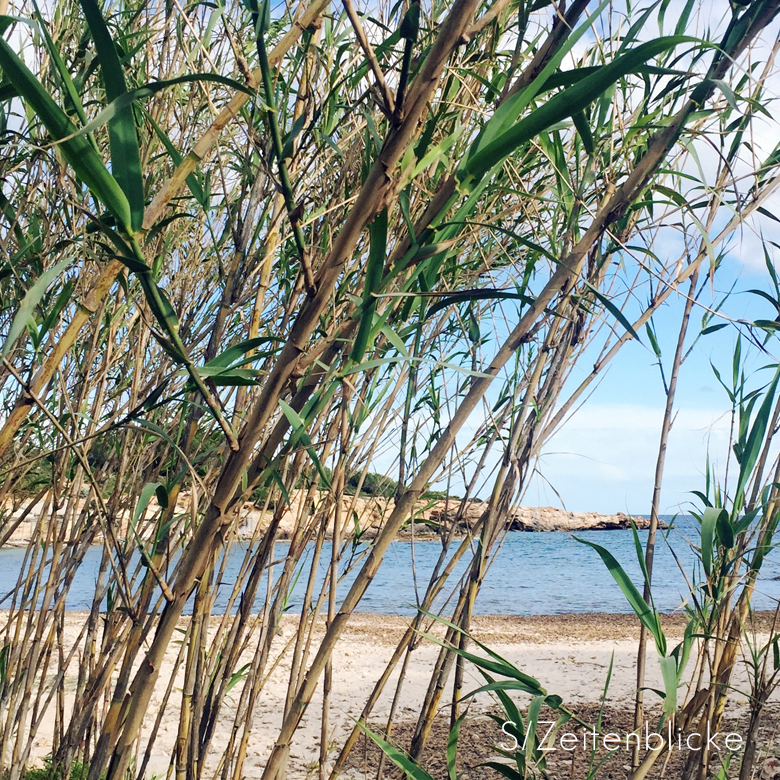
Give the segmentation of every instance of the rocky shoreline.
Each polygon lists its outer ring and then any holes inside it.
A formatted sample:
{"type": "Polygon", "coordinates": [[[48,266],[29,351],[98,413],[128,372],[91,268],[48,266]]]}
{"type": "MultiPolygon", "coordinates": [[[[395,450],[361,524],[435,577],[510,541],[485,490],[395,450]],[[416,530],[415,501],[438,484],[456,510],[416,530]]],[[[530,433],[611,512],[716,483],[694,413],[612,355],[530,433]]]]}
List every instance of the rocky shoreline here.
{"type": "MultiPolygon", "coordinates": [[[[506,530],[513,531],[539,533],[629,529],[632,522],[640,529],[649,527],[649,519],[644,517],[633,517],[623,513],[611,514],[601,514],[593,512],[574,512],[548,506],[544,507],[515,506],[506,514],[506,530]]],[[[465,536],[474,531],[487,508],[487,503],[469,502],[462,510],[459,505],[437,506],[430,509],[428,519],[423,522],[415,522],[413,529],[411,524],[402,530],[400,536],[410,539],[411,535],[438,538],[447,533],[454,522],[456,536],[465,536]]]]}
{"type": "MultiPolygon", "coordinates": [[[[649,527],[649,519],[645,517],[633,517],[623,513],[603,514],[592,512],[573,512],[549,506],[543,507],[514,506],[506,513],[505,526],[507,530],[525,532],[566,532],[629,529],[632,521],[641,529],[649,527]]],[[[450,500],[419,501],[413,517],[397,534],[400,539],[438,540],[451,533],[460,538],[478,532],[479,524],[488,507],[487,502],[450,500]]],[[[342,531],[342,538],[352,538],[357,535],[364,540],[374,539],[394,507],[392,499],[371,497],[345,497],[345,515],[357,517],[357,524],[351,524],[342,531]]],[[[258,529],[264,529],[271,520],[270,512],[263,513],[255,508],[245,507],[238,535],[249,539],[258,529]]],[[[293,535],[301,508],[301,495],[293,495],[290,507],[283,512],[279,528],[279,538],[286,539],[293,535]]]]}
{"type": "MultiPolygon", "coordinates": [[[[630,529],[632,520],[640,529],[648,527],[649,519],[642,517],[632,517],[626,514],[601,514],[593,512],[572,512],[552,507],[513,506],[504,516],[506,530],[525,532],[564,532],[630,529]]],[[[480,522],[488,507],[488,503],[477,500],[465,502],[450,500],[420,500],[413,515],[398,534],[401,539],[432,540],[441,539],[451,534],[458,538],[478,533],[480,522]]],[[[359,538],[368,542],[379,533],[395,506],[390,498],[344,496],[342,516],[346,519],[341,532],[341,539],[359,538]]],[[[37,510],[26,512],[22,502],[18,507],[7,506],[0,527],[0,538],[6,535],[3,530],[13,527],[13,531],[4,544],[17,546],[39,537],[38,524],[52,522],[67,524],[63,510],[40,517],[37,510]]],[[[327,493],[310,494],[299,490],[291,496],[290,505],[281,510],[278,538],[287,539],[292,537],[303,518],[322,512],[333,513],[333,501],[327,493]]],[[[246,503],[239,514],[237,531],[239,538],[246,540],[258,537],[272,522],[274,509],[263,509],[252,503],[246,503]]],[[[115,521],[117,538],[125,538],[130,513],[125,509],[115,521]]],[[[145,519],[152,522],[159,510],[153,499],[148,506],[145,519]]],[[[83,499],[79,499],[75,514],[83,518],[87,510],[83,499]]],[[[179,502],[183,510],[190,505],[190,496],[182,495],[179,502]]]]}

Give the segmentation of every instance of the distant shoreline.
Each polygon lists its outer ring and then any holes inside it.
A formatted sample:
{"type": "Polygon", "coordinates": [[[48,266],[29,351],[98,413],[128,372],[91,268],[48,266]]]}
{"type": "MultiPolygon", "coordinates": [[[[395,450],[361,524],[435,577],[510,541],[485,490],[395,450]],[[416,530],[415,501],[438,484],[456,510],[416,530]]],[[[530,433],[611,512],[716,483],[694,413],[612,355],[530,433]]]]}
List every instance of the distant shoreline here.
{"type": "MultiPolygon", "coordinates": [[[[639,636],[640,622],[634,612],[574,612],[566,613],[530,615],[500,614],[476,614],[471,617],[471,634],[481,641],[516,644],[521,643],[542,644],[564,642],[637,640],[639,636]]],[[[344,636],[365,636],[380,644],[392,645],[398,642],[413,620],[412,616],[355,610],[351,615],[344,630],[344,636]],[[382,631],[376,632],[377,621],[381,621],[382,631]]],[[[682,637],[689,618],[681,612],[659,612],[666,637],[682,637]]],[[[772,609],[752,612],[751,627],[761,633],[780,629],[780,616],[775,626],[775,613],[772,609]]],[[[85,610],[65,610],[67,622],[76,624],[87,619],[89,612],[85,610]]],[[[300,613],[293,611],[282,616],[279,629],[298,624],[300,613]]],[[[0,627],[8,620],[10,612],[7,608],[0,608],[0,627]]],[[[325,614],[317,618],[315,632],[324,632],[325,614]]],[[[185,614],[178,619],[183,626],[191,620],[191,615],[185,614]]],[[[212,613],[211,618],[217,620],[224,618],[224,613],[212,613]]],[[[444,619],[449,619],[445,612],[444,619]]]]}
{"type": "MultiPolygon", "coordinates": [[[[630,529],[630,523],[618,525],[604,525],[561,528],[508,528],[506,533],[533,534],[572,533],[591,531],[606,532],[630,529]]],[[[431,530],[428,526],[418,523],[414,531],[403,529],[397,535],[395,541],[408,542],[440,542],[442,538],[441,534],[431,530]]],[[[0,549],[24,549],[30,543],[30,539],[11,538],[0,549]]],[[[465,531],[456,531],[453,535],[453,540],[459,540],[464,538],[469,534],[465,531]]],[[[285,534],[280,534],[277,538],[276,543],[289,541],[291,537],[285,534]]],[[[242,543],[249,543],[252,538],[245,536],[239,536],[238,541],[242,543]]],[[[364,538],[367,542],[372,540],[376,537],[376,533],[367,533],[364,538]]],[[[648,523],[637,523],[638,530],[648,530],[648,523]]],[[[62,542],[66,547],[76,545],[79,540],[62,542]]],[[[102,541],[98,540],[89,545],[93,547],[103,547],[102,541]]],[[[663,521],[659,521],[658,528],[663,530],[669,527],[663,521]]],[[[631,516],[634,521],[645,519],[638,516],[631,516]]],[[[329,542],[333,537],[329,533],[325,538],[329,542]]],[[[349,537],[341,541],[351,541],[349,537]]],[[[120,537],[118,541],[125,541],[120,537]]]]}
{"type": "MultiPolygon", "coordinates": [[[[507,530],[527,532],[562,532],[597,530],[629,530],[633,521],[640,530],[649,526],[649,518],[641,515],[632,516],[621,512],[614,514],[569,511],[551,506],[534,507],[514,505],[502,512],[501,521],[507,530]]],[[[464,501],[455,497],[434,499],[422,499],[416,503],[412,513],[413,518],[398,534],[397,539],[439,540],[450,535],[459,538],[478,533],[489,506],[487,502],[476,500],[464,501]]],[[[41,527],[54,522],[61,527],[60,538],[71,536],[71,523],[88,509],[86,497],[77,499],[66,520],[65,505],[50,515],[49,503],[38,496],[39,505],[32,507],[23,500],[7,498],[4,506],[5,522],[0,529],[0,536],[6,535],[6,527],[11,531],[7,543],[24,544],[41,536],[41,527]]],[[[370,541],[379,534],[395,508],[394,498],[385,496],[346,496],[342,498],[344,524],[340,533],[343,540],[358,538],[370,541]]],[[[333,498],[325,491],[310,492],[300,489],[292,493],[278,520],[277,538],[281,540],[292,538],[300,523],[300,518],[319,509],[333,512],[333,498]]],[[[256,538],[271,525],[280,508],[269,505],[265,508],[257,503],[247,502],[237,511],[236,522],[237,537],[244,540],[256,538]]],[[[129,532],[131,511],[124,507],[112,520],[115,536],[125,538],[129,532]]],[[[148,523],[154,523],[160,509],[154,496],[136,523],[140,530],[148,523]]],[[[192,495],[182,492],[176,506],[182,512],[191,508],[192,495]]]]}

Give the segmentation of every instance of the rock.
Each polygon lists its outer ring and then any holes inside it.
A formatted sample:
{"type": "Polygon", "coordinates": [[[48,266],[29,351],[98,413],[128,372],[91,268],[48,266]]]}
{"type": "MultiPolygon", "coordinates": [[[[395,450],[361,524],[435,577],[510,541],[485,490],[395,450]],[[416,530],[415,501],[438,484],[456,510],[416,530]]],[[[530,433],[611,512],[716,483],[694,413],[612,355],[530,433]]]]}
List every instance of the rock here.
{"type": "MultiPolygon", "coordinates": [[[[477,531],[479,522],[488,508],[487,503],[477,500],[463,502],[457,499],[431,501],[423,499],[417,505],[413,521],[408,522],[399,534],[400,538],[411,539],[422,540],[440,539],[451,532],[460,537],[477,531]]],[[[552,507],[513,506],[504,519],[508,530],[538,532],[626,529],[630,527],[630,517],[624,514],[603,515],[592,512],[570,512],[552,507]]],[[[385,497],[344,496],[342,508],[343,527],[341,531],[342,539],[352,539],[357,532],[363,542],[374,539],[392,511],[395,502],[385,497]]],[[[289,507],[285,507],[280,519],[277,538],[281,540],[291,539],[295,533],[299,517],[308,522],[319,513],[327,513],[330,517],[326,538],[332,536],[333,501],[327,492],[317,492],[307,497],[307,491],[299,490],[291,494],[289,507]]],[[[274,509],[263,512],[262,508],[247,502],[239,513],[237,533],[241,539],[257,538],[271,523],[274,509]]],[[[16,517],[22,520],[8,541],[15,544],[23,544],[30,539],[39,520],[37,511],[21,518],[22,508],[7,501],[3,508],[11,523],[16,517]]],[[[130,515],[125,509],[117,518],[119,536],[124,536],[130,515]]],[[[153,499],[148,506],[145,521],[152,524],[158,509],[153,499]]],[[[181,509],[190,507],[191,495],[183,491],[178,498],[181,509]]],[[[646,518],[633,518],[640,529],[650,525],[646,518]]],[[[85,501],[79,499],[81,510],[85,501]]]]}
{"type": "Polygon", "coordinates": [[[630,528],[633,519],[638,528],[648,528],[650,519],[640,517],[632,518],[623,513],[612,515],[603,515],[593,512],[570,512],[552,507],[528,507],[518,506],[511,509],[509,522],[511,530],[539,532],[595,530],[613,530],[630,528]]]}

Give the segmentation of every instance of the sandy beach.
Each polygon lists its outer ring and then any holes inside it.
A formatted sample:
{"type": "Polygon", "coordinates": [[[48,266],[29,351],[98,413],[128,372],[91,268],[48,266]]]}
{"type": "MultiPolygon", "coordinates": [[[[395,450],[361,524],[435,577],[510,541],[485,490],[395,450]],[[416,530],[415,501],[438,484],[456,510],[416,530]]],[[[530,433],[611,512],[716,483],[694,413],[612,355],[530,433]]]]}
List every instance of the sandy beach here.
{"type": "MultiPolygon", "coordinates": [[[[619,720],[629,709],[635,687],[637,620],[633,615],[590,614],[527,617],[483,616],[474,618],[473,635],[523,671],[536,677],[550,693],[558,693],[571,708],[589,719],[602,695],[611,659],[615,657],[607,699],[608,708],[619,720]]],[[[333,687],[329,719],[329,758],[332,762],[410,620],[405,617],[361,613],[354,615],[333,656],[333,687]]],[[[278,658],[257,704],[245,771],[247,778],[259,775],[278,732],[288,681],[290,654],[286,649],[298,623],[294,616],[285,616],[274,644],[274,656],[278,658]]],[[[430,640],[423,639],[412,655],[393,732],[401,741],[409,734],[422,702],[438,649],[430,640]]],[[[296,780],[311,777],[319,762],[321,686],[302,722],[292,746],[288,776],[296,780]]],[[[179,693],[175,688],[151,755],[147,775],[166,775],[176,738],[179,693]]],[[[497,727],[483,715],[494,707],[488,695],[479,695],[470,708],[470,734],[489,755],[492,745],[504,738],[497,727]]],[[[227,745],[239,688],[230,692],[220,717],[210,755],[217,758],[227,745]]],[[[364,777],[368,766],[376,760],[373,746],[357,745],[344,777],[364,777]]],[[[375,709],[370,721],[380,727],[387,719],[395,685],[391,682],[375,709]]],[[[156,713],[178,646],[171,648],[149,711],[156,713]]],[[[46,721],[36,740],[37,759],[49,753],[53,718],[46,721]]],[[[653,648],[648,653],[648,687],[663,687],[653,648]]],[[[84,616],[80,613],[67,613],[65,642],[74,641],[84,616]]],[[[682,616],[666,616],[664,625],[670,640],[680,639],[683,625],[682,616]]],[[[449,699],[445,692],[441,721],[435,730],[432,751],[446,729],[449,699]]],[[[467,667],[465,690],[472,690],[484,683],[473,667],[467,667]]],[[[738,716],[749,700],[744,692],[733,695],[733,715],[738,716]]],[[[739,671],[737,689],[747,691],[744,669],[739,671]]],[[[760,632],[769,630],[769,614],[758,621],[760,632]]],[[[153,725],[151,716],[144,724],[144,742],[153,725]]],[[[252,649],[247,649],[240,663],[251,657],[252,649]]]]}

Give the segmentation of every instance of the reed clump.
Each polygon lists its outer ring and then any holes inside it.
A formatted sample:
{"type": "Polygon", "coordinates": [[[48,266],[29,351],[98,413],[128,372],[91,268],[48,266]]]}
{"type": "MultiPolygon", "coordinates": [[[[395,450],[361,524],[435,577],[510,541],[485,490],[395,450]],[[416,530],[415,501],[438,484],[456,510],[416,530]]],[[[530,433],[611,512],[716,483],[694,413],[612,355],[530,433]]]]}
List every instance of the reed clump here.
{"type": "MultiPolygon", "coordinates": [[[[674,17],[666,1],[618,15],[608,3],[483,0],[362,6],[316,1],[285,7],[255,1],[212,4],[25,0],[2,7],[0,49],[0,242],[0,547],[26,518],[36,518],[18,580],[0,608],[0,776],[26,778],[44,722],[51,724],[51,769],[63,777],[86,770],[86,780],[145,778],[164,721],[176,724],[167,776],[240,780],[255,731],[254,706],[279,658],[274,640],[295,583],[306,583],[289,643],[289,687],[262,777],[285,777],[293,738],[319,687],[320,777],[336,777],[379,698],[396,686],[388,731],[422,629],[439,594],[449,594],[448,624],[408,753],[419,757],[452,677],[452,726],[461,720],[468,632],[476,596],[506,529],[505,514],[526,487],[542,447],[626,343],[643,335],[658,355],[657,324],[680,294],[704,310],[704,335],[729,324],[722,301],[707,298],[732,236],[752,218],[766,218],[778,181],[778,153],[756,142],[758,121],[772,121],[768,86],[775,70],[771,28],[780,7],[774,0],[735,3],[715,25],[687,1],[674,17]],[[366,702],[358,726],[334,751],[329,751],[333,650],[397,534],[432,490],[461,507],[478,495],[488,497],[481,519],[464,539],[447,532],[434,574],[418,588],[419,611],[366,702]],[[65,643],[66,598],[92,545],[103,554],[76,642],[65,643]],[[242,549],[243,561],[234,582],[222,577],[244,505],[253,498],[272,518],[242,549]],[[361,537],[354,501],[364,492],[391,498],[393,506],[371,539],[361,537]],[[283,561],[274,557],[282,516],[296,490],[303,492],[283,561]],[[347,593],[335,593],[346,572],[357,572],[347,593]],[[452,576],[459,560],[468,561],[467,577],[452,576]],[[227,727],[227,742],[216,741],[217,723],[227,727]],[[215,611],[216,595],[226,596],[228,610],[215,611]]],[[[727,501],[708,500],[733,526],[756,509],[765,545],[775,519],[767,443],[727,501]]],[[[741,600],[716,619],[712,642],[731,637],[750,601],[741,600]]],[[[701,558],[745,561],[742,531],[701,558]]],[[[772,424],[745,440],[740,463],[776,428],[774,393],[765,394],[772,424]]],[[[756,396],[740,395],[737,430],[755,432],[756,396]]],[[[774,334],[774,319],[737,323],[758,343],[774,334]]],[[[764,293],[777,302],[771,269],[764,293]]],[[[720,693],[706,699],[718,714],[720,693]]]]}

